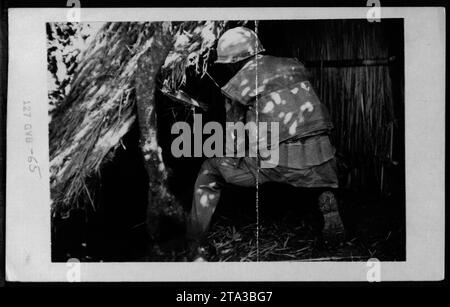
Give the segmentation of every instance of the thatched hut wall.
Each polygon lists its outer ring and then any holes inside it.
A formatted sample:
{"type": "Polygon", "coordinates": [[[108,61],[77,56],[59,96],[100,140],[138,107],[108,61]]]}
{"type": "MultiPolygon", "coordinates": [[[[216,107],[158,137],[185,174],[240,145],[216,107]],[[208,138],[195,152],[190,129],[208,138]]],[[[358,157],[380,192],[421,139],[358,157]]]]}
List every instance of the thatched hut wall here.
{"type": "MultiPolygon", "coordinates": [[[[83,53],[71,82],[71,89],[67,95],[51,113],[52,117],[49,127],[50,133],[51,185],[52,211],[59,214],[64,214],[77,207],[77,203],[87,204],[96,202],[92,195],[92,190],[88,181],[97,177],[102,166],[122,144],[121,140],[130,130],[136,119],[137,109],[136,96],[142,95],[138,85],[149,77],[150,68],[141,73],[145,76],[139,76],[138,62],[149,58],[153,47],[155,24],[149,23],[127,23],[106,23],[83,53]]],[[[172,25],[176,33],[168,39],[174,43],[161,70],[165,86],[170,89],[179,85],[183,80],[183,71],[188,62],[188,56],[201,57],[213,43],[223,28],[223,22],[185,22],[172,25]]],[[[152,100],[140,97],[148,104],[152,104],[152,100]]],[[[155,67],[155,72],[161,67],[155,67]]]]}

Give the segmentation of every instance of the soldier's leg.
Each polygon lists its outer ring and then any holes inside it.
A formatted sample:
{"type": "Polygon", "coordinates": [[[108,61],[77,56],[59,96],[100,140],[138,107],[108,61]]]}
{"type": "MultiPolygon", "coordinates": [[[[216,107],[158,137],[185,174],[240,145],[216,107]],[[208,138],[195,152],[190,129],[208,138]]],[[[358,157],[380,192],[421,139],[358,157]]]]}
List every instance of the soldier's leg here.
{"type": "Polygon", "coordinates": [[[319,204],[319,198],[323,190],[316,188],[307,188],[305,189],[301,189],[301,191],[306,197],[306,201],[308,205],[308,211],[305,218],[308,225],[309,226],[314,237],[321,239],[322,237],[322,232],[325,224],[325,220],[319,204]]]}
{"type": "Polygon", "coordinates": [[[200,242],[209,225],[210,221],[219,201],[222,187],[225,182],[218,169],[217,168],[217,162],[216,157],[205,161],[202,165],[194,185],[194,189],[192,205],[188,218],[187,231],[187,238],[191,241],[200,242]]]}
{"type": "Polygon", "coordinates": [[[187,228],[187,236],[190,241],[196,243],[200,243],[207,231],[212,217],[219,201],[222,189],[225,184],[232,184],[240,186],[254,186],[255,180],[253,175],[246,166],[246,164],[239,163],[239,159],[235,158],[212,158],[205,161],[201,168],[194,186],[194,191],[192,207],[189,216],[187,228]]]}
{"type": "Polygon", "coordinates": [[[306,169],[296,169],[279,166],[269,169],[261,169],[261,175],[267,177],[266,181],[274,181],[289,184],[298,188],[299,202],[304,205],[307,210],[305,218],[315,237],[320,238],[323,233],[330,234],[336,234],[343,231],[343,227],[338,210],[336,200],[333,193],[338,186],[334,159],[320,165],[306,169]],[[328,197],[320,197],[325,192],[327,192],[328,197]]]}
{"type": "Polygon", "coordinates": [[[344,237],[345,231],[344,225],[341,218],[336,191],[338,190],[335,188],[323,187],[325,188],[305,188],[299,189],[299,193],[308,205],[308,210],[306,214],[305,220],[315,238],[329,240],[337,242],[341,241],[344,237]]]}

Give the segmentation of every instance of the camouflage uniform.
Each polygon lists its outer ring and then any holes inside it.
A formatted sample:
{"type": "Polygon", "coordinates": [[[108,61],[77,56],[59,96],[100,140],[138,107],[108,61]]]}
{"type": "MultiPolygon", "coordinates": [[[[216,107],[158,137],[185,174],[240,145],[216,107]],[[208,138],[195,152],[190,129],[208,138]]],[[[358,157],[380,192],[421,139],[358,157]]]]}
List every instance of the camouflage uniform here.
{"type": "MultiPolygon", "coordinates": [[[[272,168],[259,168],[258,183],[271,182],[278,182],[306,188],[337,188],[338,182],[336,173],[335,150],[331,144],[328,135],[332,127],[326,108],[319,100],[307,79],[303,65],[294,59],[257,55],[248,61],[242,68],[221,90],[232,102],[227,111],[227,121],[238,121],[243,119],[247,122],[256,121],[256,111],[257,109],[259,122],[269,122],[277,121],[279,125],[279,164],[272,168]]],[[[193,202],[188,225],[188,237],[199,240],[207,230],[212,216],[218,203],[224,184],[230,184],[246,187],[254,187],[256,183],[257,170],[259,166],[256,158],[217,157],[208,159],[202,166],[195,184],[193,202]]]]}

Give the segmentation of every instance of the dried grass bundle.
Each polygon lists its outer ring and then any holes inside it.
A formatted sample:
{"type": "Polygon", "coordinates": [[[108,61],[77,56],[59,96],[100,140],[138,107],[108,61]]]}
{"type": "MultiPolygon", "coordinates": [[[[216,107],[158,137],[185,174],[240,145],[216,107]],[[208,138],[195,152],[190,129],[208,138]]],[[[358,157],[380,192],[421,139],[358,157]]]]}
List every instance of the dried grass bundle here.
{"type": "MultiPolygon", "coordinates": [[[[112,157],[122,138],[129,130],[136,118],[135,107],[134,82],[138,60],[146,52],[150,45],[143,37],[149,37],[154,29],[152,23],[119,23],[106,23],[82,55],[82,59],[74,76],[67,96],[52,113],[52,119],[50,123],[50,171],[52,211],[65,214],[79,203],[93,203],[89,185],[90,178],[97,177],[100,169],[107,157],[112,157]]],[[[168,57],[162,69],[164,84],[169,84],[172,89],[179,87],[184,77],[185,66],[197,63],[208,53],[226,23],[219,21],[215,22],[189,22],[172,24],[176,32],[174,49],[168,57]],[[196,55],[196,61],[191,61],[191,57],[196,55]]]]}

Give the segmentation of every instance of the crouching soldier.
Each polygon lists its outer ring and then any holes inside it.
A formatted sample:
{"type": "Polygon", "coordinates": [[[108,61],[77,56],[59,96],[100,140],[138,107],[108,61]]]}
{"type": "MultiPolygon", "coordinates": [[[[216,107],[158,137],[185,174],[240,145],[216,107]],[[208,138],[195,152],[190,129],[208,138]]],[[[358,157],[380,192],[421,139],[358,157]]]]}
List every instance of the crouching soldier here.
{"type": "MultiPolygon", "coordinates": [[[[274,182],[285,183],[296,187],[309,188],[317,190],[338,188],[338,181],[336,172],[335,149],[331,144],[328,135],[332,127],[326,108],[319,100],[307,79],[304,66],[295,59],[261,55],[264,50],[255,33],[245,27],[237,27],[225,32],[218,41],[216,63],[228,66],[233,75],[226,85],[221,88],[230,103],[227,109],[227,121],[263,122],[267,122],[267,127],[271,127],[272,122],[278,122],[278,141],[275,145],[278,158],[266,161],[259,150],[260,156],[231,157],[227,156],[210,158],[203,163],[195,183],[192,208],[189,214],[187,229],[187,235],[191,250],[196,254],[202,254],[201,244],[219,200],[224,185],[229,184],[245,187],[254,187],[265,182],[274,182]],[[262,168],[261,162],[266,163],[262,168]]],[[[319,234],[325,225],[322,213],[317,208],[319,219],[314,227],[319,234]]],[[[261,136],[273,132],[274,131],[258,131],[252,134],[261,142],[261,136]]],[[[237,139],[238,152],[244,141],[237,139]]],[[[272,143],[272,147],[265,146],[273,151],[274,147],[272,143]]]]}

